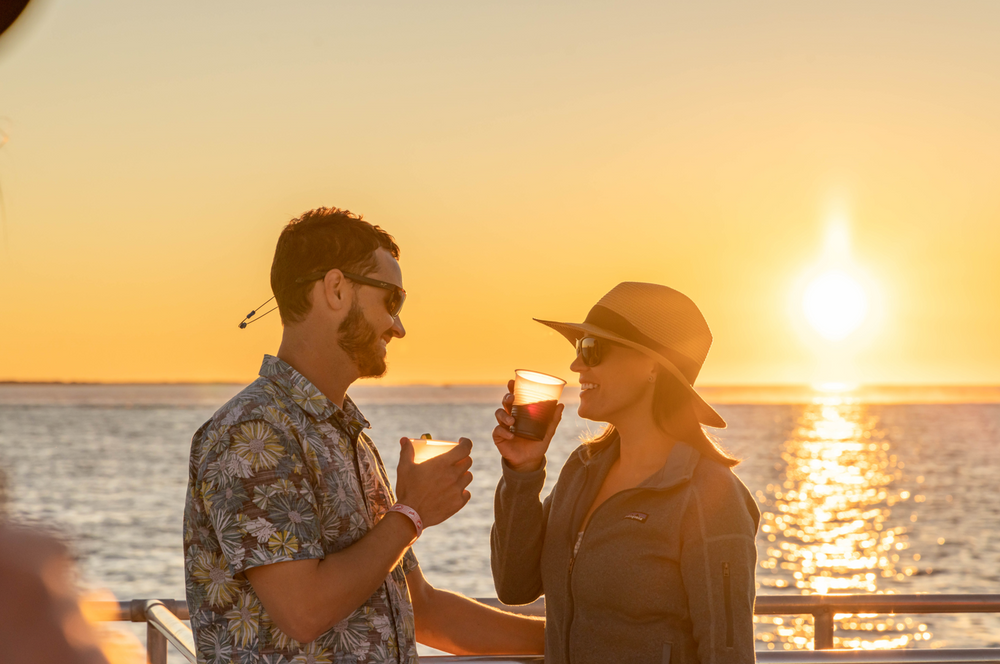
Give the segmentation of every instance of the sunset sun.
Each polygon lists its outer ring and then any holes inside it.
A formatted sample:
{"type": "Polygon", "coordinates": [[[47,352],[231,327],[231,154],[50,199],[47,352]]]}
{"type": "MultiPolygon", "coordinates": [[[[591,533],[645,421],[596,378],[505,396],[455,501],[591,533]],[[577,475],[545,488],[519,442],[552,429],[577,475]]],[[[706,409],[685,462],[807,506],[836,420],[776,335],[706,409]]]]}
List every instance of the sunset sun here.
{"type": "Polygon", "coordinates": [[[838,341],[847,337],[863,324],[867,316],[869,308],[869,299],[862,285],[848,274],[840,270],[831,270],[821,274],[808,283],[803,294],[802,302],[803,312],[810,326],[822,337],[831,341],[838,341]]]}

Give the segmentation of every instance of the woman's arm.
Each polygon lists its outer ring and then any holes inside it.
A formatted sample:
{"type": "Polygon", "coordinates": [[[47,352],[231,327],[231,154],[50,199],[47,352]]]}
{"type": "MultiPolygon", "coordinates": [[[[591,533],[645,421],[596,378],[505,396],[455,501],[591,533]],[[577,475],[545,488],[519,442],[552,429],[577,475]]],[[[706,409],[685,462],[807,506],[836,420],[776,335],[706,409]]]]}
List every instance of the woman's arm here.
{"type": "Polygon", "coordinates": [[[551,496],[543,503],[540,499],[540,494],[545,478],[545,466],[531,472],[519,473],[502,460],[503,474],[496,490],[494,506],[494,523],[491,533],[491,567],[498,598],[504,603],[516,605],[531,603],[544,593],[541,575],[541,556],[551,496]]]}
{"type": "Polygon", "coordinates": [[[756,548],[754,539],[760,514],[748,491],[727,468],[723,477],[720,470],[708,482],[692,482],[692,495],[683,521],[681,567],[700,664],[753,664],[755,660],[754,649],[753,611],[755,595],[756,548]]]}
{"type": "Polygon", "coordinates": [[[541,554],[551,496],[543,503],[539,497],[545,481],[545,453],[561,418],[563,406],[559,405],[543,440],[535,441],[514,436],[509,429],[514,420],[509,411],[513,400],[511,380],[501,408],[496,411],[497,426],[493,432],[493,440],[502,456],[502,476],[496,490],[494,508],[494,523],[491,533],[491,566],[498,598],[506,604],[527,604],[537,599],[543,592],[541,576],[541,554]]]}
{"type": "Polygon", "coordinates": [[[511,655],[540,654],[544,653],[544,619],[518,615],[493,608],[453,592],[437,589],[427,582],[418,566],[406,576],[412,600],[418,641],[432,647],[459,655],[490,654],[511,655]]]}

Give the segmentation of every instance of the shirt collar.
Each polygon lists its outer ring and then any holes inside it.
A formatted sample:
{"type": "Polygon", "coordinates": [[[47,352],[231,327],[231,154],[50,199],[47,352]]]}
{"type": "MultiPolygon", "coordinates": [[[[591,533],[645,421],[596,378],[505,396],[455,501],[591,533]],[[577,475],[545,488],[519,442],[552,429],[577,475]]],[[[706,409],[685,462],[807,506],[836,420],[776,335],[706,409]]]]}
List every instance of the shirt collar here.
{"type": "MultiPolygon", "coordinates": [[[[677,441],[673,446],[667,459],[663,466],[640,484],[638,488],[646,488],[660,490],[666,490],[690,480],[701,456],[699,452],[685,442],[677,441]]],[[[604,468],[605,473],[620,455],[620,440],[615,439],[612,443],[599,450],[585,463],[604,468]]]]}
{"type": "Polygon", "coordinates": [[[346,395],[343,408],[338,407],[306,378],[286,362],[275,356],[265,355],[258,375],[269,380],[283,391],[301,408],[310,415],[321,420],[332,419],[340,426],[354,437],[363,429],[372,427],[351,398],[346,395]]]}

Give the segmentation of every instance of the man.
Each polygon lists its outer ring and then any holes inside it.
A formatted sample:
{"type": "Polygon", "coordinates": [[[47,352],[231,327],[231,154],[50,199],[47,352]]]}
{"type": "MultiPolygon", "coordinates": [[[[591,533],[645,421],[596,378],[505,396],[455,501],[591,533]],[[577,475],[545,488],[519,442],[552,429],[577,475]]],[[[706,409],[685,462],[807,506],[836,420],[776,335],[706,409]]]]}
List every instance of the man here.
{"type": "Polygon", "coordinates": [[[541,653],[545,622],[502,612],[428,585],[410,548],[422,529],[446,520],[469,500],[471,441],[463,438],[455,449],[427,462],[415,465],[410,441],[402,439],[395,498],[377,450],[363,431],[369,424],[345,392],[356,379],[384,374],[387,343],[406,334],[399,316],[404,297],[398,247],[389,234],[345,210],[319,208],[289,223],[279,237],[271,272],[271,285],[284,328],[277,357],[265,356],[259,378],[224,406],[195,434],[192,445],[184,536],[186,592],[200,662],[357,662],[417,662],[415,640],[458,654],[541,653]]]}

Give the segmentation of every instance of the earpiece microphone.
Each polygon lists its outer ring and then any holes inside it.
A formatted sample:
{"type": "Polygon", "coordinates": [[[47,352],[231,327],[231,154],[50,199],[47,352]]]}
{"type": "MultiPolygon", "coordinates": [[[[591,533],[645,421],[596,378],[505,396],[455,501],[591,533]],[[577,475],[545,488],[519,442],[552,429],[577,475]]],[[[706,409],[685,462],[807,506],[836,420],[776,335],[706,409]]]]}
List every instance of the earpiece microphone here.
{"type": "Polygon", "coordinates": [[[274,311],[278,307],[275,307],[262,314],[253,321],[248,320],[256,315],[258,309],[259,309],[275,298],[272,297],[247,314],[243,320],[239,324],[239,329],[245,329],[250,323],[255,322],[261,318],[274,311]]]}

